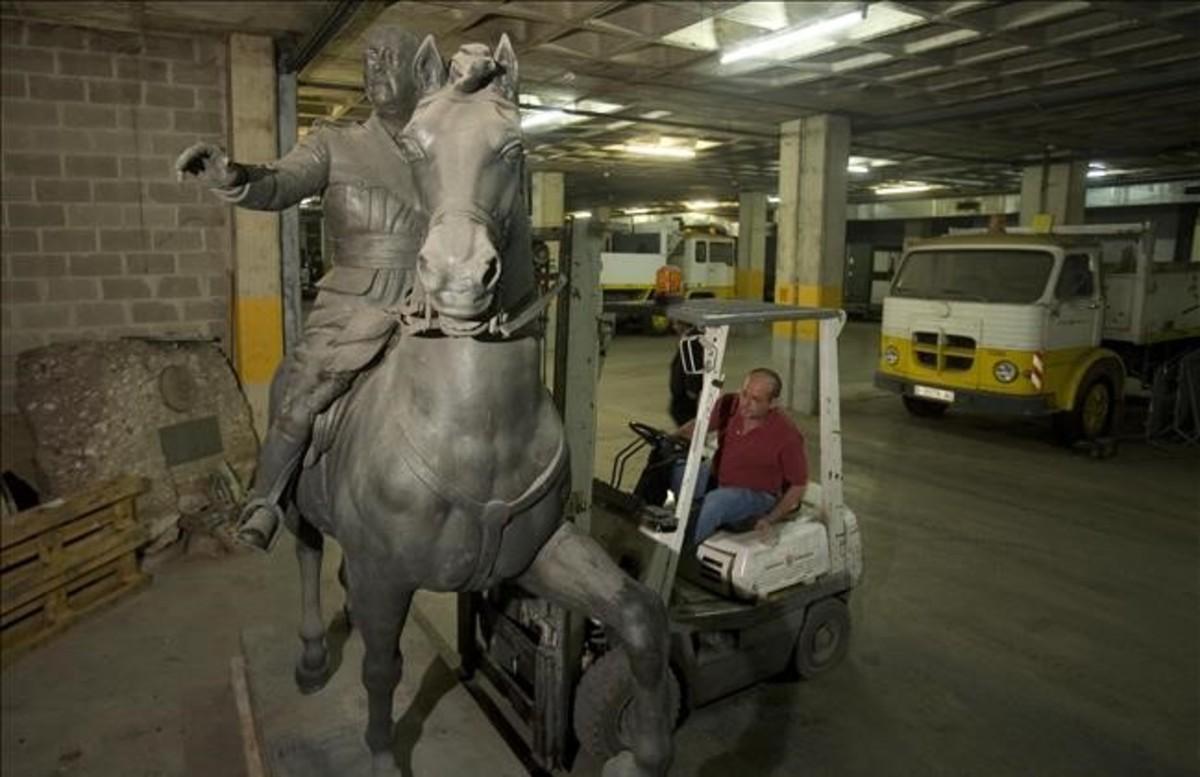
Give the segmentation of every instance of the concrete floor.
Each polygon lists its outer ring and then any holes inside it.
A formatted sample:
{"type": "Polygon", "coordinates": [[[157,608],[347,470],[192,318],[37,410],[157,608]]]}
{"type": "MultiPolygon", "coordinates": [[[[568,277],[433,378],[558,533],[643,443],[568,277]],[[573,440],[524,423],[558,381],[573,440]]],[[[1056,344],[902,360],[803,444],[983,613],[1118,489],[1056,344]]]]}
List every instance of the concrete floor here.
{"type": "MultiPolygon", "coordinates": [[[[780,681],[762,685],[691,714],[678,735],[675,775],[1182,775],[1200,772],[1200,453],[1127,442],[1116,458],[1098,462],[1056,447],[1045,423],[951,416],[935,421],[908,418],[896,399],[869,388],[878,327],[852,322],[841,342],[846,496],[863,529],[867,577],[853,599],[854,634],[848,661],[825,677],[806,683],[780,681]]],[[[172,562],[159,571],[150,589],[81,624],[3,671],[3,775],[240,776],[240,749],[227,665],[244,627],[259,622],[293,634],[297,616],[296,579],[290,552],[272,556],[172,562]]],[[[605,476],[630,419],[665,424],[666,367],[673,347],[671,339],[629,336],[615,340],[601,378],[597,472],[605,476]]],[[[731,381],[767,353],[767,338],[749,335],[733,340],[731,381]]],[[[429,709],[448,702],[450,685],[435,679],[422,684],[446,689],[443,698],[421,698],[429,709]]],[[[329,574],[327,612],[340,602],[329,574]]],[[[810,438],[814,454],[816,426],[804,418],[810,438]]],[[[574,773],[594,774],[586,761],[574,773]]]]}

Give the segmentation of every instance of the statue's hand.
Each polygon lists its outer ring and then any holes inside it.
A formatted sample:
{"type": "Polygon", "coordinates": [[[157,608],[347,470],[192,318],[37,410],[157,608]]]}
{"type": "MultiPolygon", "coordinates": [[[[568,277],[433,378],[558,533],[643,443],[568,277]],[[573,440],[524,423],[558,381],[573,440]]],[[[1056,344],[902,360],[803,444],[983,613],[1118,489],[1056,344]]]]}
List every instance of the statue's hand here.
{"type": "Polygon", "coordinates": [[[204,183],[214,188],[234,186],[238,183],[239,178],[237,165],[231,162],[224,149],[214,144],[200,142],[192,145],[179,155],[175,166],[178,179],[183,180],[188,174],[197,177],[204,183]]]}

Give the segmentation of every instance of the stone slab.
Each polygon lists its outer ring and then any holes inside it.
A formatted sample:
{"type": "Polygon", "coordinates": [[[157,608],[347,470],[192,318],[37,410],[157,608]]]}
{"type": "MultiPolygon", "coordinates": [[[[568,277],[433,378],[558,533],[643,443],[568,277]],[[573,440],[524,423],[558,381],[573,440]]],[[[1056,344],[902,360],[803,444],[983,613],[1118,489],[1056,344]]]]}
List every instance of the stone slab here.
{"type": "MultiPolygon", "coordinates": [[[[348,631],[339,617],[330,629],[329,642],[335,671],[326,688],[310,696],[301,695],[293,681],[293,664],[299,648],[299,638],[270,625],[244,629],[241,642],[246,663],[250,696],[267,771],[273,777],[368,777],[370,771],[368,751],[363,739],[367,716],[366,692],[359,681],[363,647],[358,631],[348,631]]],[[[478,775],[501,777],[523,777],[527,772],[450,669],[439,657],[437,646],[411,617],[401,639],[405,671],[396,692],[394,753],[405,777],[448,777],[478,775]]]]}

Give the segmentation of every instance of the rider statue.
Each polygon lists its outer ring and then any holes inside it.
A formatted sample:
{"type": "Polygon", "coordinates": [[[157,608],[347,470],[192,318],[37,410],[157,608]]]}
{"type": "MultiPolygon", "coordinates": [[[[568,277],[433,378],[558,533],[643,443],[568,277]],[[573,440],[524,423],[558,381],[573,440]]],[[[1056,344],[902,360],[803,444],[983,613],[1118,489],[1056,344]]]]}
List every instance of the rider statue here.
{"type": "Polygon", "coordinates": [[[321,192],[327,234],[332,235],[333,268],[318,284],[320,291],[306,323],[302,342],[288,354],[276,377],[283,391],[272,390],[272,420],[262,445],[253,484],[237,530],[240,543],[270,551],[280,532],[283,498],[308,444],[316,416],[347,391],[356,376],[373,362],[395,329],[396,319],[383,311],[401,305],[410,289],[427,220],[418,208],[409,167],[401,155],[396,140],[412,115],[418,96],[411,70],[419,41],[399,27],[378,27],[368,33],[364,55],[364,90],[374,109],[369,119],[353,126],[323,126],[307,134],[284,158],[266,166],[236,164],[217,146],[199,142],[182,153],[177,162],[178,173],[196,176],[224,200],[251,210],[280,211],[321,192]]]}

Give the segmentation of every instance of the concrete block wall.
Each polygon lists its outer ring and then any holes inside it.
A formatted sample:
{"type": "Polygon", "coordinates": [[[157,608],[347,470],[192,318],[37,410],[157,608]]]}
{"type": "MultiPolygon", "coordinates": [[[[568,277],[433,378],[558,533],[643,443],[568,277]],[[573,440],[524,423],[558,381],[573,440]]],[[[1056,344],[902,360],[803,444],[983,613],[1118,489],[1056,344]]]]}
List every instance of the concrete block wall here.
{"type": "Polygon", "coordinates": [[[94,30],[6,18],[2,19],[0,178],[2,182],[0,388],[4,413],[12,412],[16,357],[22,350],[57,341],[125,336],[212,336],[228,341],[232,239],[230,211],[195,184],[177,182],[172,163],[180,151],[200,139],[227,146],[228,49],[224,38],[94,30]]]}

